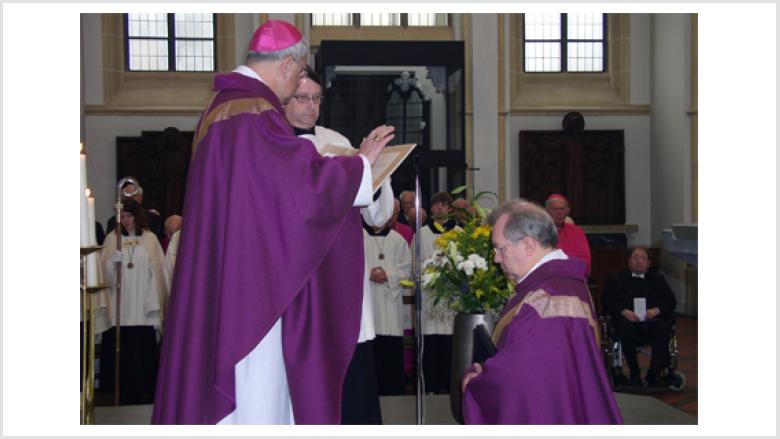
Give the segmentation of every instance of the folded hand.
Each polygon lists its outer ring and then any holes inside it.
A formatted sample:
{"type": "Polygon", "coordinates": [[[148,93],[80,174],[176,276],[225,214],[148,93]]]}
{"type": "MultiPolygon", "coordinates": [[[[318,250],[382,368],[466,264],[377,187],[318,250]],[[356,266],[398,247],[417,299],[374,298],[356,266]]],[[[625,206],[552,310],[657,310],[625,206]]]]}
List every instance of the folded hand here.
{"type": "Polygon", "coordinates": [[[482,366],[478,363],[474,363],[473,368],[474,370],[469,372],[464,375],[462,382],[462,392],[466,393],[465,392],[466,387],[471,380],[477,376],[482,373],[482,366]]]}

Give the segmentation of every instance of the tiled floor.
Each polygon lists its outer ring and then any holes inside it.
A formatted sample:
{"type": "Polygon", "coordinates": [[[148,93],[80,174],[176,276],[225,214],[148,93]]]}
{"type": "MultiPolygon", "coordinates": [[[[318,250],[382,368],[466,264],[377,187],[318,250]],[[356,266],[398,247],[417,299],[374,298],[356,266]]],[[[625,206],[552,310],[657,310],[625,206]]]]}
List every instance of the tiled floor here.
{"type": "MultiPolygon", "coordinates": [[[[687,383],[682,392],[676,392],[666,389],[635,389],[615,394],[627,424],[683,424],[696,423],[698,418],[698,324],[696,317],[684,316],[677,316],[677,329],[679,356],[677,369],[685,374],[687,383]],[[674,411],[664,410],[647,401],[646,397],[652,397],[692,417],[688,418],[683,415],[676,415],[674,411]]],[[[147,423],[152,406],[121,406],[125,409],[107,407],[96,411],[100,413],[98,423],[141,424],[147,423]],[[115,412],[122,419],[100,419],[115,412]],[[132,410],[141,411],[139,415],[134,417],[132,410]]],[[[410,424],[414,423],[414,398],[408,395],[401,397],[382,397],[382,409],[387,415],[386,423],[410,424]]],[[[449,414],[449,400],[447,395],[436,395],[429,403],[427,423],[442,424],[454,423],[449,414]]],[[[112,405],[111,395],[96,393],[97,406],[112,405]]],[[[640,354],[639,360],[644,374],[649,365],[649,357],[640,354]]]]}
{"type": "MultiPolygon", "coordinates": [[[[625,423],[629,425],[694,425],[698,423],[696,419],[649,396],[635,395],[624,393],[616,393],[616,399],[625,423]]],[[[152,405],[128,405],[116,407],[110,406],[95,408],[95,420],[97,425],[148,425],[151,417],[152,405]]],[[[380,398],[382,416],[384,425],[416,425],[416,398],[412,394],[403,396],[384,396],[380,398]]],[[[426,395],[425,400],[425,408],[424,425],[457,425],[450,411],[450,401],[448,395],[426,395]]]]}

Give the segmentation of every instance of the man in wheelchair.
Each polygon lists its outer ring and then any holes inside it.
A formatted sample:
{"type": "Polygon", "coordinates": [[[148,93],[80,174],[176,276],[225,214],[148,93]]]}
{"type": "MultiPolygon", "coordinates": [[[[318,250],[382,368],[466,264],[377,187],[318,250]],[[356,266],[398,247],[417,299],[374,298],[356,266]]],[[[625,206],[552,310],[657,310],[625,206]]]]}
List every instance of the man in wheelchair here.
{"type": "MultiPolygon", "coordinates": [[[[649,342],[652,352],[650,366],[645,377],[647,386],[667,386],[675,377],[670,368],[671,364],[669,345],[672,334],[674,322],[673,312],[676,306],[676,298],[662,275],[653,271],[648,271],[651,262],[649,251],[644,246],[638,246],[630,250],[628,258],[628,268],[612,275],[605,281],[603,299],[605,313],[610,317],[617,337],[622,343],[622,350],[630,371],[628,385],[642,385],[637,357],[637,350],[649,342]]],[[[625,377],[620,370],[617,380],[625,382],[625,377]]]]}

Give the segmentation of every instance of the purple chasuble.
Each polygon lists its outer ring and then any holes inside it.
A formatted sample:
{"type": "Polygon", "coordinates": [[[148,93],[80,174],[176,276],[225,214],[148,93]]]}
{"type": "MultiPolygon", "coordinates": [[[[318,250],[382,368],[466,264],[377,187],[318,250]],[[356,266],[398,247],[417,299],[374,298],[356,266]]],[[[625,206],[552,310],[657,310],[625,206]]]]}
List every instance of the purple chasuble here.
{"type": "Polygon", "coordinates": [[[299,424],[335,424],[339,422],[342,383],[358,338],[362,296],[363,257],[362,232],[359,209],[352,207],[364,169],[360,157],[322,158],[310,141],[295,136],[277,96],[264,83],[237,73],[216,75],[215,87],[218,92],[201,119],[194,142],[196,148],[188,174],[181,238],[166,321],[152,422],[156,424],[215,424],[236,408],[234,366],[254,348],[281,316],[284,358],[295,422],[299,424]]]}
{"type": "Polygon", "coordinates": [[[463,396],[463,413],[466,424],[622,424],[622,419],[606,375],[605,367],[596,336],[598,325],[584,277],[584,261],[573,259],[549,261],[540,266],[519,284],[502,312],[493,337],[498,335],[497,354],[484,363],[482,373],[470,381],[463,396]]]}

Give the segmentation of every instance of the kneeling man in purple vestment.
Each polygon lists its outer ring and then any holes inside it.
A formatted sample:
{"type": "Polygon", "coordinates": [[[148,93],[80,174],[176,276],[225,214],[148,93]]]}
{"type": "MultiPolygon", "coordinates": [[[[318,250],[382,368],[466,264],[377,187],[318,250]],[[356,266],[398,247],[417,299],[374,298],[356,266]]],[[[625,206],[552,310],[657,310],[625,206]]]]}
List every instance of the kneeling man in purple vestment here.
{"type": "Polygon", "coordinates": [[[492,238],[496,261],[517,284],[514,295],[510,298],[501,314],[493,335],[498,353],[481,364],[474,364],[463,376],[463,414],[466,424],[622,424],[622,419],[608,381],[598,342],[598,324],[586,284],[586,265],[584,261],[569,258],[556,247],[557,231],[552,218],[539,206],[523,200],[513,200],[492,212],[489,221],[493,228],[492,238]]]}
{"type": "Polygon", "coordinates": [[[305,72],[308,48],[299,31],[287,22],[269,19],[252,35],[245,64],[230,73],[216,75],[214,86],[217,92],[199,122],[194,142],[196,148],[188,175],[180,243],[162,346],[152,423],[165,424],[338,424],[342,384],[359,334],[363,274],[363,239],[359,208],[372,201],[371,165],[392,138],[393,127],[379,126],[361,143],[359,156],[323,158],[309,140],[297,138],[286,119],[283,104],[291,98],[305,72]]]}

